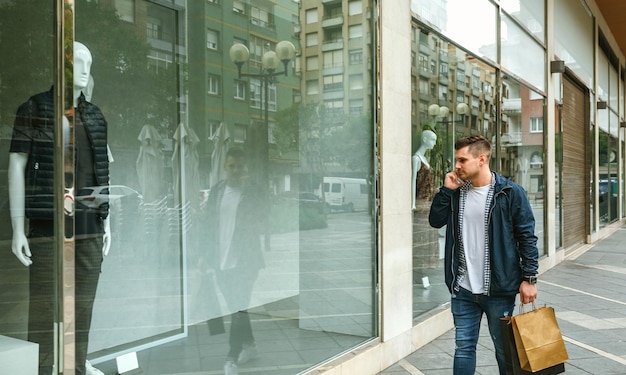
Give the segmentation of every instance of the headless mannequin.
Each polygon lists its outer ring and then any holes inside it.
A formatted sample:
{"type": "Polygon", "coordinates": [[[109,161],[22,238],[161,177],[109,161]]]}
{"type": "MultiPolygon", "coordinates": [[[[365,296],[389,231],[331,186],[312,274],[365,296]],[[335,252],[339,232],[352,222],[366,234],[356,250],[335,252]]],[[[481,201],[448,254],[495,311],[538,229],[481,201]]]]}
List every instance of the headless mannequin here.
{"type": "MultiPolygon", "coordinates": [[[[30,248],[28,242],[24,229],[25,209],[25,171],[28,159],[28,154],[11,152],[9,156],[8,177],[10,209],[13,232],[12,243],[12,252],[24,266],[29,266],[32,264],[30,248]]],[[[78,99],[82,91],[88,87],[92,59],[90,51],[83,45],[79,43],[75,43],[74,58],[74,107],[76,107],[78,99]]],[[[103,254],[105,257],[109,251],[111,242],[110,237],[110,220],[108,215],[104,221],[103,254]]]]}
{"type": "Polygon", "coordinates": [[[423,165],[430,168],[429,163],[425,155],[426,151],[432,149],[435,145],[437,140],[437,136],[433,131],[429,130],[423,130],[421,138],[421,143],[419,147],[416,151],[412,158],[412,210],[416,210],[416,200],[417,188],[416,184],[417,180],[417,175],[422,166],[423,165]]]}

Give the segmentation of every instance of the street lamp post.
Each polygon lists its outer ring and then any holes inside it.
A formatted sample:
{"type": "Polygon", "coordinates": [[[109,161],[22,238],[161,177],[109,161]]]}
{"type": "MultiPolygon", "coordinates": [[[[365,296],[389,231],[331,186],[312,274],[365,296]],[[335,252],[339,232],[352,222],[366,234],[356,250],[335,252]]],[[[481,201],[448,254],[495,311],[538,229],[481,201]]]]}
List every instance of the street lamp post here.
{"type": "MultiPolygon", "coordinates": [[[[237,66],[239,78],[243,77],[258,78],[261,83],[261,90],[263,97],[263,125],[260,130],[258,126],[250,126],[246,141],[250,150],[250,155],[247,159],[253,180],[265,202],[269,205],[269,89],[269,85],[276,82],[276,77],[281,75],[288,76],[288,63],[295,58],[295,47],[290,41],[282,41],[276,44],[275,51],[267,51],[262,57],[262,64],[259,73],[242,73],[242,65],[248,61],[250,53],[245,45],[237,43],[230,48],[229,55],[232,62],[237,66]],[[277,71],[282,61],[283,71],[277,71]]],[[[266,225],[264,239],[265,251],[270,250],[270,228],[266,225]]]]}
{"type": "Polygon", "coordinates": [[[269,85],[276,81],[276,77],[281,75],[288,76],[288,64],[295,56],[295,47],[290,41],[282,41],[276,44],[275,51],[268,51],[262,57],[262,64],[259,73],[242,73],[242,65],[247,62],[250,54],[248,49],[245,45],[238,43],[234,44],[230,49],[229,54],[231,61],[237,66],[239,78],[243,77],[258,78],[261,83],[261,90],[263,97],[263,120],[264,124],[262,128],[250,126],[250,132],[248,136],[251,154],[249,158],[250,164],[253,168],[252,174],[256,182],[263,192],[269,192],[269,115],[268,111],[269,99],[269,85]],[[283,71],[277,71],[282,61],[283,67],[283,71]]]}

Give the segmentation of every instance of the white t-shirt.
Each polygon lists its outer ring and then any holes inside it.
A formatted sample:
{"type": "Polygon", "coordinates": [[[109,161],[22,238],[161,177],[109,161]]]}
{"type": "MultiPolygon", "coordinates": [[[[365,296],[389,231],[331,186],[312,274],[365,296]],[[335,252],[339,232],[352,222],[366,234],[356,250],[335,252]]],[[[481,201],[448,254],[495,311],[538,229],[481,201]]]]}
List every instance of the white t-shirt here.
{"type": "Polygon", "coordinates": [[[484,286],[485,252],[485,237],[486,233],[485,222],[485,212],[487,199],[490,188],[490,184],[482,187],[472,187],[468,190],[463,215],[463,220],[462,235],[467,271],[466,275],[459,285],[475,294],[481,294],[485,293],[484,286]]]}
{"type": "Polygon", "coordinates": [[[234,188],[226,186],[220,203],[219,212],[219,240],[220,266],[222,270],[230,269],[235,267],[237,262],[230,249],[235,228],[236,216],[237,210],[241,197],[241,190],[238,188],[234,188]]]}

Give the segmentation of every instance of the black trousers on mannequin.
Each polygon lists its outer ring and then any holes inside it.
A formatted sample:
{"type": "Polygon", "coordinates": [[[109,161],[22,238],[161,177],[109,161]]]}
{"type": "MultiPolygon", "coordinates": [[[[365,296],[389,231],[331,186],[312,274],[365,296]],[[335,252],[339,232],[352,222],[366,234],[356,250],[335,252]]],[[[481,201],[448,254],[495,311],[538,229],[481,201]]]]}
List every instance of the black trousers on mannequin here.
{"type": "MultiPolygon", "coordinates": [[[[56,300],[55,279],[54,239],[50,237],[30,237],[29,242],[33,262],[29,267],[30,276],[29,287],[30,292],[29,303],[28,340],[39,344],[39,369],[40,375],[50,375],[54,362],[54,330],[55,316],[55,304],[62,302],[56,300]]],[[[102,252],[103,242],[101,235],[91,238],[75,240],[75,351],[76,374],[83,375],[87,353],[89,333],[92,318],[93,306],[103,258],[102,252]]]]}

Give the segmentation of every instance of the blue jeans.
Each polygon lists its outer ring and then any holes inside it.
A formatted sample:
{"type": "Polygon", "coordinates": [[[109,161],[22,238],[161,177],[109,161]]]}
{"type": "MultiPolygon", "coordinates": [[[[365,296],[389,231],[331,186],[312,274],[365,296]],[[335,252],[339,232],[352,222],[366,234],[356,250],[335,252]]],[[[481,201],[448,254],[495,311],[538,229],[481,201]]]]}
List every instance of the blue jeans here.
{"type": "Polygon", "coordinates": [[[514,309],[516,296],[491,296],[479,294],[475,295],[469,291],[461,288],[459,292],[452,295],[451,306],[456,331],[455,336],[456,346],[454,360],[454,375],[474,375],[476,366],[476,350],[483,312],[487,317],[490,334],[493,342],[500,374],[505,375],[505,356],[500,322],[500,318],[511,316],[514,309]]]}

